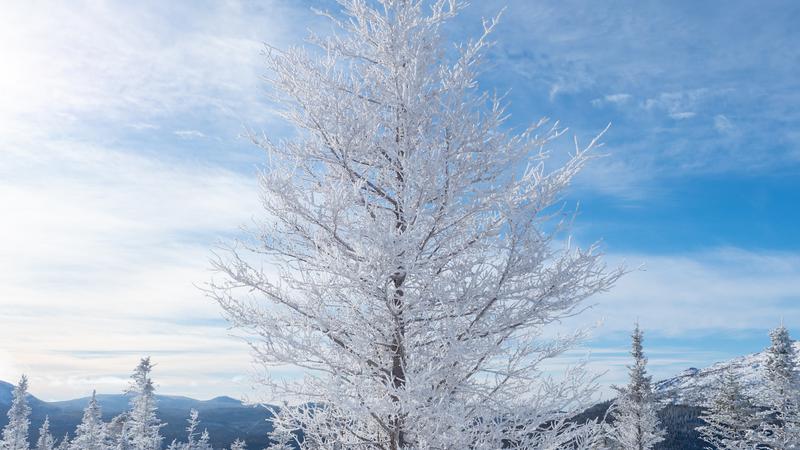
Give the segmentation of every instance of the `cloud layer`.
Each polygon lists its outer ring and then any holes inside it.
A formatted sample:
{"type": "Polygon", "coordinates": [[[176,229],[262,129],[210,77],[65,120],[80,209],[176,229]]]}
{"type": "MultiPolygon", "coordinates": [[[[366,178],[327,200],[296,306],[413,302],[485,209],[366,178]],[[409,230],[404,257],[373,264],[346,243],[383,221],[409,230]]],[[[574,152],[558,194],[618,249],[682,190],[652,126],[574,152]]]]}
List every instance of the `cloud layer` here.
{"type": "MultiPolygon", "coordinates": [[[[31,376],[34,394],[50,399],[121,390],[138,357],[150,353],[157,363],[156,376],[162,391],[206,397],[246,392],[249,361],[246,346],[229,336],[217,310],[195,286],[210,278],[208,258],[214,243],[232,236],[259,211],[254,172],[261,155],[238,137],[244,125],[278,136],[287,132],[263,97],[261,42],[282,46],[299,43],[307,27],[328,30],[307,10],[313,1],[85,2],[16,2],[5,5],[0,20],[0,51],[7,62],[0,71],[0,286],[0,379],[14,381],[23,370],[31,376]]],[[[798,95],[798,9],[794,2],[776,2],[757,10],[727,2],[682,2],[585,6],[584,2],[510,1],[482,80],[485,89],[511,92],[511,126],[518,127],[545,114],[561,119],[583,138],[614,122],[606,139],[608,155],[583,174],[574,193],[586,204],[576,230],[581,241],[605,231],[610,262],[647,265],[624,278],[613,292],[596,298],[597,306],[565,327],[604,320],[587,346],[593,353],[592,368],[612,368],[603,383],[621,382],[629,327],[638,318],[648,333],[652,368],[658,377],[764,346],[764,330],[784,317],[789,326],[800,329],[800,245],[789,208],[800,197],[795,183],[774,183],[775,178],[796,175],[800,162],[798,95]],[[748,180],[736,192],[717,187],[720,180],[748,180]],[[692,208],[664,208],[671,202],[692,208]],[[650,232],[630,233],[637,226],[650,232]]],[[[456,40],[477,32],[480,18],[500,9],[498,2],[476,2],[448,31],[456,40]]],[[[580,351],[558,363],[574,361],[580,351]]]]}

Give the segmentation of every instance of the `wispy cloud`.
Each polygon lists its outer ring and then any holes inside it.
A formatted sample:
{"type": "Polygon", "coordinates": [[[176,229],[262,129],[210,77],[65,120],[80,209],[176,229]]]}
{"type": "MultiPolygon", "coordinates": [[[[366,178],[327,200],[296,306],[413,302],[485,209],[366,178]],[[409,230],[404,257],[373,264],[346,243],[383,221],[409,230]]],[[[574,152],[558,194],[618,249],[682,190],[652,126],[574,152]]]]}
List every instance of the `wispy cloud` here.
{"type": "Polygon", "coordinates": [[[173,132],[178,137],[186,139],[198,139],[206,137],[205,133],[197,130],[177,130],[173,132]]]}
{"type": "MultiPolygon", "coordinates": [[[[0,226],[0,268],[0,294],[4,326],[0,330],[0,339],[11,354],[0,371],[0,379],[15,379],[21,369],[30,372],[41,396],[62,397],[88,392],[90,388],[69,377],[122,376],[138,355],[173,352],[169,357],[160,358],[176,378],[181,364],[202,378],[205,370],[220,370],[203,361],[218,358],[232,373],[246,368],[246,349],[227,338],[216,306],[207,301],[195,286],[208,279],[209,250],[217,240],[248,221],[259,207],[253,178],[214,167],[195,166],[153,159],[114,148],[99,148],[84,142],[50,142],[37,153],[5,154],[0,172],[0,198],[6,215],[0,226]],[[82,359],[81,352],[110,352],[104,358],[82,359]],[[52,381],[40,380],[47,374],[58,374],[52,381]]],[[[219,385],[219,381],[195,388],[198,395],[206,395],[219,385]]],[[[160,382],[181,391],[181,383],[174,379],[160,382]]]]}
{"type": "MultiPolygon", "coordinates": [[[[307,8],[312,2],[92,2],[18,2],[5,5],[0,20],[0,50],[8,63],[0,71],[0,204],[4,205],[0,239],[0,379],[14,379],[24,370],[33,377],[35,393],[51,399],[85,394],[93,387],[112,392],[119,390],[138,355],[152,353],[158,362],[158,380],[164,391],[204,396],[243,391],[234,385],[247,370],[246,347],[227,337],[216,306],[206,301],[194,285],[208,279],[208,248],[259,212],[251,156],[234,140],[244,124],[283,135],[262,95],[262,41],[279,46],[300,42],[307,26],[317,26],[307,8]]],[[[796,7],[792,2],[754,9],[744,4],[682,2],[589,7],[579,1],[510,1],[491,51],[481,87],[511,93],[511,126],[518,128],[544,114],[561,120],[579,136],[590,136],[613,121],[605,152],[577,181],[575,193],[605,209],[611,196],[655,216],[651,193],[671,189],[687,178],[715,175],[759,177],[800,167],[799,84],[794,63],[800,55],[798,28],[785,9],[796,7]]],[[[709,236],[702,250],[680,256],[657,253],[646,243],[624,255],[611,255],[612,262],[646,263],[648,269],[630,274],[578,322],[606,319],[594,347],[599,361],[620,374],[628,328],[637,317],[653,336],[699,335],[711,331],[727,333],[772,326],[779,317],[798,317],[800,262],[794,250],[749,249],[734,242],[723,249],[709,236]]],[[[708,346],[665,355],[665,344],[656,344],[651,362],[659,374],[720,356],[708,346]]],[[[449,37],[458,40],[478,30],[478,17],[494,14],[504,2],[478,2],[449,29],[449,37]]],[[[693,219],[725,226],[726,219],[692,211],[693,219]]],[[[623,227],[634,217],[620,213],[608,227],[623,227]]],[[[779,227],[773,231],[795,246],[791,233],[779,227]]],[[[588,213],[587,227],[608,220],[588,213]]]]}
{"type": "Polygon", "coordinates": [[[278,45],[297,35],[293,24],[288,19],[295,13],[289,3],[273,0],[254,5],[236,1],[197,3],[140,3],[80,1],[69,5],[61,2],[17,2],[5,5],[0,22],[0,40],[4,58],[15,63],[6,65],[0,73],[0,89],[4,98],[0,105],[0,131],[62,130],[94,118],[123,121],[135,118],[134,124],[148,123],[199,110],[258,123],[270,117],[259,95],[263,68],[260,52],[266,40],[278,45]]]}
{"type": "Polygon", "coordinates": [[[732,122],[729,118],[722,114],[719,114],[714,117],[714,128],[719,132],[723,134],[729,133],[733,131],[735,127],[732,122]]]}
{"type": "MultiPolygon", "coordinates": [[[[797,103],[800,87],[794,62],[800,55],[800,35],[786,11],[796,11],[796,5],[784,1],[757,9],[744,5],[709,1],[700,6],[686,1],[652,4],[605,5],[591,8],[577,1],[543,1],[533,3],[519,0],[509,4],[497,31],[498,47],[490,54],[492,66],[484,80],[500,91],[512,89],[512,121],[520,127],[535,114],[558,118],[580,135],[589,134],[611,121],[615,124],[607,138],[614,159],[644,174],[640,179],[647,184],[670,181],[678,172],[682,176],[703,176],[711,174],[766,175],[775,170],[798,169],[797,141],[790,139],[800,114],[792,105],[797,103]],[[720,133],[720,115],[735,121],[738,133],[720,133]]],[[[483,2],[467,12],[477,21],[477,16],[489,16],[499,8],[495,2],[483,2]]],[[[472,30],[467,26],[455,33],[460,37],[472,30]]]]}
{"type": "Polygon", "coordinates": [[[597,305],[583,320],[602,320],[605,332],[627,331],[636,319],[646,328],[667,335],[678,336],[692,334],[757,329],[768,330],[785,317],[788,326],[800,330],[800,254],[789,252],[756,251],[732,248],[717,249],[680,255],[637,254],[611,255],[610,262],[624,262],[631,268],[643,267],[625,276],[612,291],[597,298],[597,305]]]}
{"type": "Polygon", "coordinates": [[[92,387],[112,392],[118,391],[137,357],[152,353],[160,365],[160,385],[167,391],[205,396],[243,391],[230,378],[246,372],[249,359],[246,348],[228,337],[218,311],[195,286],[209,279],[209,248],[257,214],[258,206],[253,165],[242,166],[235,139],[243,125],[263,126],[272,120],[269,106],[262,100],[262,41],[280,44],[296,37],[295,4],[276,0],[253,4],[242,2],[175,3],[75,2],[19,2],[5,5],[0,20],[0,49],[9,62],[0,73],[0,203],[5,211],[0,226],[0,302],[2,357],[0,379],[15,380],[23,370],[32,377],[35,393],[46,398],[62,398],[89,393],[92,387]],[[215,152],[197,144],[205,136],[225,138],[215,152]],[[194,140],[190,159],[180,142],[194,140]]]}
{"type": "Polygon", "coordinates": [[[608,104],[619,105],[623,105],[629,102],[632,98],[631,94],[621,93],[613,94],[606,95],[601,98],[596,98],[591,101],[592,105],[599,107],[608,104]]]}

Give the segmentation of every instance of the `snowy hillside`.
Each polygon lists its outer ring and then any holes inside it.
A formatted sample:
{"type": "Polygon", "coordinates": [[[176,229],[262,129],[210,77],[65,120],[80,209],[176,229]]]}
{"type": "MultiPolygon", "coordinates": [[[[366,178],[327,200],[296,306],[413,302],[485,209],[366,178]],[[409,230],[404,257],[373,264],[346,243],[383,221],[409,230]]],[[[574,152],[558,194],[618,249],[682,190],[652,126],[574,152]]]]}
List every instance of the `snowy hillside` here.
{"type": "MultiPolygon", "coordinates": [[[[659,381],[655,385],[656,394],[664,401],[672,404],[701,405],[712,391],[712,387],[719,375],[727,370],[731,370],[750,393],[755,392],[763,386],[763,368],[766,356],[764,352],[759,352],[716,363],[704,369],[690,368],[671,378],[659,381]]],[[[795,349],[800,353],[800,342],[794,342],[795,349]]]]}

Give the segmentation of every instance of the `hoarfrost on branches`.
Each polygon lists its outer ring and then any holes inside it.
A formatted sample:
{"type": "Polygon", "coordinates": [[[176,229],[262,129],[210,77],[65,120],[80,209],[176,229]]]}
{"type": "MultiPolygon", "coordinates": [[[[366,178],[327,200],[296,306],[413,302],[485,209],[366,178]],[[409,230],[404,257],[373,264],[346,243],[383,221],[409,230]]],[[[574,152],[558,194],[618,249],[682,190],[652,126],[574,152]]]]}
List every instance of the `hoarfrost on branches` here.
{"type": "Polygon", "coordinates": [[[246,450],[246,442],[240,439],[236,439],[231,445],[230,450],[246,450]]]}
{"type": "Polygon", "coordinates": [[[94,390],[89,403],[85,409],[81,423],[76,428],[75,436],[70,445],[70,450],[106,450],[109,446],[106,425],[102,420],[101,410],[96,398],[96,393],[94,390]]]}
{"type": "Polygon", "coordinates": [[[765,367],[766,383],[767,388],[761,397],[756,399],[757,404],[766,408],[762,415],[763,419],[758,437],[759,442],[767,445],[771,448],[779,450],[800,448],[800,374],[798,370],[797,356],[787,328],[781,325],[770,332],[771,345],[766,350],[767,358],[765,367]]]}
{"type": "Polygon", "coordinates": [[[157,409],[154,385],[151,376],[152,366],[149,357],[141,359],[131,376],[132,380],[127,392],[131,396],[130,411],[123,416],[116,419],[118,431],[115,440],[116,447],[120,450],[157,450],[161,448],[163,438],[160,434],[161,424],[156,414],[157,409]]]}
{"type": "Polygon", "coordinates": [[[591,158],[599,137],[576,149],[564,165],[548,168],[548,145],[564,131],[544,120],[517,134],[507,131],[505,110],[499,99],[478,91],[476,80],[495,20],[485,22],[483,36],[457,47],[457,57],[448,58],[441,28],[464,7],[463,1],[341,0],[344,16],[328,15],[338,29],[331,37],[310,36],[316,49],[267,50],[276,97],[285,107],[282,116],[299,130],[295,139],[278,142],[254,136],[269,158],[260,180],[267,219],[255,229],[253,241],[234,243],[214,265],[222,274],[208,288],[234,326],[245,329],[257,359],[266,366],[289,365],[307,370],[302,383],[269,383],[276,395],[309,401],[301,406],[282,408],[274,418],[275,429],[288,434],[303,429],[303,448],[448,449],[559,448],[592,441],[595,429],[566,421],[594,391],[593,379],[577,367],[558,380],[542,375],[541,363],[571,347],[583,333],[545,339],[547,325],[580,312],[585,298],[610,288],[622,272],[605,268],[595,246],[579,249],[570,242],[558,205],[571,180],[591,158]],[[275,262],[276,274],[261,264],[275,262]]]}
{"type": "Polygon", "coordinates": [[[720,375],[714,387],[715,393],[700,417],[706,424],[696,428],[702,439],[716,449],[727,450],[745,450],[753,448],[752,439],[753,432],[758,424],[755,407],[751,403],[734,373],[729,370],[720,375]]]}
{"type": "Polygon", "coordinates": [[[50,427],[49,418],[47,415],[42,425],[39,430],[39,436],[37,440],[36,450],[54,450],[55,446],[55,440],[50,431],[50,427]]]}

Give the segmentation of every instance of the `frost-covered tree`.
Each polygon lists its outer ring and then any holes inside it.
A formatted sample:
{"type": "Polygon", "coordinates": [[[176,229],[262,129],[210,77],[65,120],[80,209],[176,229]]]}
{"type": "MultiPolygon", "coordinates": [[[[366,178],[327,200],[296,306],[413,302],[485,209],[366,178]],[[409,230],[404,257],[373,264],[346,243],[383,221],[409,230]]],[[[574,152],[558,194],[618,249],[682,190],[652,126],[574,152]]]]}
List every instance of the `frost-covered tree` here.
{"type": "Polygon", "coordinates": [[[151,376],[152,366],[149,357],[142,359],[131,376],[132,380],[127,392],[131,396],[130,409],[124,416],[115,420],[116,424],[121,426],[115,437],[114,445],[119,450],[154,450],[161,449],[162,439],[160,432],[162,425],[156,414],[157,410],[154,385],[151,376]]]}
{"type": "Polygon", "coordinates": [[[46,416],[44,421],[42,425],[39,430],[39,435],[36,446],[36,450],[55,450],[55,440],[50,431],[50,425],[48,416],[46,416]]]}
{"type": "Polygon", "coordinates": [[[613,420],[613,424],[610,428],[610,437],[617,447],[626,450],[646,450],[651,449],[658,443],[664,440],[665,432],[661,425],[657,415],[658,409],[652,390],[651,379],[646,370],[647,359],[643,351],[643,334],[637,322],[632,337],[632,347],[631,354],[634,359],[634,365],[628,366],[629,372],[629,382],[627,386],[616,388],[619,395],[612,405],[610,415],[613,420]]]}
{"type": "Polygon", "coordinates": [[[206,428],[204,430],[196,444],[191,450],[213,450],[210,441],[210,436],[206,428]]]}
{"type": "Polygon", "coordinates": [[[187,442],[184,444],[180,444],[175,448],[190,450],[194,450],[197,445],[197,440],[199,433],[198,429],[200,421],[199,420],[199,412],[194,409],[190,410],[190,415],[187,420],[188,424],[186,429],[187,433],[187,442]]]}
{"type": "Polygon", "coordinates": [[[298,131],[297,137],[280,142],[254,137],[269,157],[261,182],[266,219],[253,233],[253,240],[234,244],[215,266],[221,273],[208,290],[224,309],[230,321],[251,337],[256,356],[265,366],[291,365],[308,371],[301,383],[269,385],[278,396],[303,399],[316,407],[282,408],[275,418],[276,429],[304,430],[304,448],[444,448],[448,449],[557,448],[589,430],[566,420],[593,391],[593,381],[583,370],[572,370],[558,383],[541,374],[541,362],[570,348],[582,333],[558,338],[544,332],[549,323],[580,312],[583,299],[611,287],[621,272],[606,269],[595,246],[580,250],[568,237],[567,222],[559,210],[565,189],[589,159],[598,139],[577,148],[564,165],[548,164],[548,146],[564,131],[542,121],[516,135],[509,131],[501,100],[478,91],[476,80],[495,20],[484,23],[485,34],[448,52],[441,30],[466,4],[459,0],[341,0],[343,15],[328,15],[339,31],[327,38],[310,37],[315,49],[270,50],[267,54],[277,98],[285,107],[283,115],[298,131]]]}
{"type": "Polygon", "coordinates": [[[28,388],[28,378],[23,374],[20,381],[14,388],[12,394],[12,402],[10,408],[7,413],[8,421],[7,425],[2,429],[2,439],[0,442],[0,450],[29,450],[29,445],[28,438],[30,422],[29,418],[31,410],[27,402],[28,388]]]}
{"type": "MultiPolygon", "coordinates": [[[[269,435],[270,445],[267,450],[294,450],[295,446],[293,444],[298,442],[296,436],[285,428],[281,428],[279,429],[274,429],[269,435]]],[[[273,421],[273,428],[275,424],[273,421]]]]}
{"type": "Polygon", "coordinates": [[[756,410],[745,393],[734,372],[728,370],[721,374],[715,384],[714,393],[700,417],[706,424],[697,428],[701,438],[715,449],[726,450],[745,450],[753,448],[752,435],[758,425],[756,410]]]}
{"type": "Polygon", "coordinates": [[[113,418],[107,426],[107,433],[110,444],[110,448],[116,450],[130,450],[130,440],[128,437],[128,432],[126,429],[125,424],[127,420],[127,413],[123,413],[113,418]]]}
{"type": "Polygon", "coordinates": [[[189,418],[187,420],[188,424],[186,429],[187,433],[187,442],[178,442],[175,440],[168,446],[168,450],[212,450],[210,443],[210,437],[207,430],[205,430],[201,433],[198,432],[200,422],[199,417],[199,413],[196,409],[191,409],[189,418]]]}
{"type": "Polygon", "coordinates": [[[246,443],[246,442],[242,440],[237,438],[231,445],[230,450],[247,450],[246,443]]]}
{"type": "Polygon", "coordinates": [[[101,410],[96,398],[96,391],[93,391],[92,396],[87,406],[84,410],[84,414],[81,423],[76,427],[75,436],[70,445],[71,450],[106,450],[109,446],[107,431],[107,426],[102,420],[101,410]]]}
{"type": "Polygon", "coordinates": [[[800,378],[798,374],[797,357],[788,329],[782,325],[770,331],[771,344],[766,351],[766,362],[765,366],[766,388],[757,402],[766,408],[759,436],[759,441],[775,450],[794,449],[800,448],[800,378]]]}
{"type": "Polygon", "coordinates": [[[56,448],[56,450],[69,450],[70,442],[69,435],[70,434],[66,433],[56,448]]]}

